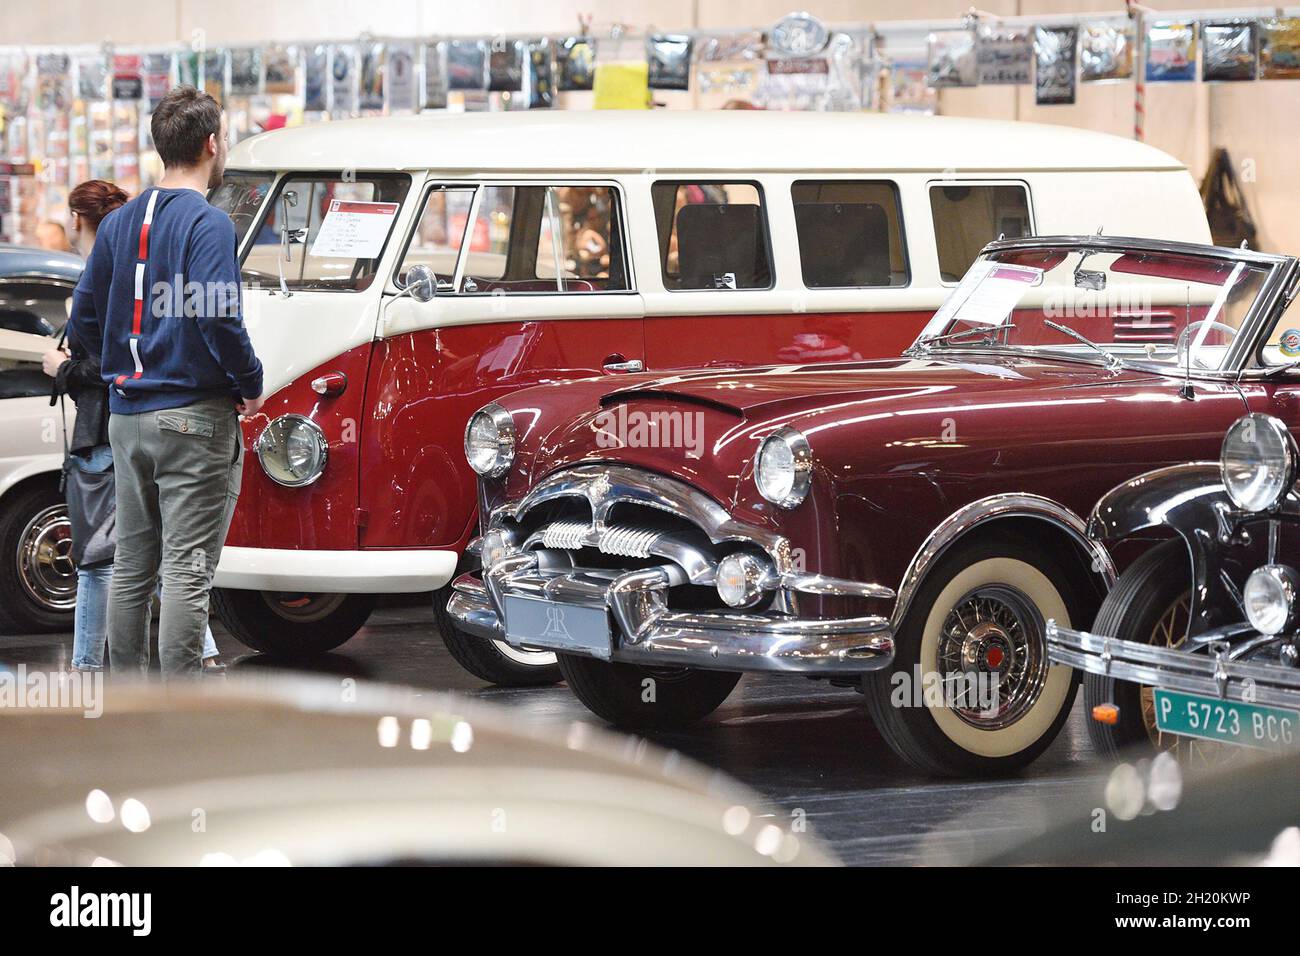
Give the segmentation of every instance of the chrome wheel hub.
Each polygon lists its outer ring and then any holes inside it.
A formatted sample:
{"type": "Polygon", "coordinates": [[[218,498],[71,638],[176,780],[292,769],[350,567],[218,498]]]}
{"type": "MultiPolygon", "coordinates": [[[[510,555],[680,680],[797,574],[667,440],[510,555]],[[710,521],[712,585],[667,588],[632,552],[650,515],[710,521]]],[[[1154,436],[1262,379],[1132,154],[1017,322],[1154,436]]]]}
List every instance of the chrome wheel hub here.
{"type": "Polygon", "coordinates": [[[17,562],[20,580],[24,590],[32,600],[45,610],[59,612],[70,611],[75,607],[77,586],[76,566],[72,556],[71,528],[65,505],[59,504],[48,507],[35,515],[28,523],[19,539],[17,562]]]}
{"type": "Polygon", "coordinates": [[[337,610],[343,603],[347,595],[343,594],[317,594],[290,592],[263,592],[262,596],[273,612],[284,619],[296,623],[314,623],[324,619],[337,610]]]}
{"type": "Polygon", "coordinates": [[[976,588],[958,601],[944,620],[939,638],[938,664],[945,691],[945,704],[966,723],[983,730],[997,730],[1015,723],[1037,702],[1045,683],[1049,664],[1046,656],[1044,620],[1031,600],[1017,589],[1002,584],[976,588]]]}

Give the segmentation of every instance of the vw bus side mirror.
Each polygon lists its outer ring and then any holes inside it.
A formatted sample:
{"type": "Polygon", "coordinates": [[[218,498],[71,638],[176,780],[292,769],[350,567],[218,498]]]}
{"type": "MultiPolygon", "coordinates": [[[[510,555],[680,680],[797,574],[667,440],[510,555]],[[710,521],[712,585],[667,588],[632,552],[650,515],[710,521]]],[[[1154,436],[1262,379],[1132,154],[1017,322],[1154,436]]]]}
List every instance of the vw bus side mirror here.
{"type": "Polygon", "coordinates": [[[416,302],[427,303],[435,297],[436,291],[436,278],[430,266],[420,264],[410,266],[406,274],[406,290],[416,302]]]}

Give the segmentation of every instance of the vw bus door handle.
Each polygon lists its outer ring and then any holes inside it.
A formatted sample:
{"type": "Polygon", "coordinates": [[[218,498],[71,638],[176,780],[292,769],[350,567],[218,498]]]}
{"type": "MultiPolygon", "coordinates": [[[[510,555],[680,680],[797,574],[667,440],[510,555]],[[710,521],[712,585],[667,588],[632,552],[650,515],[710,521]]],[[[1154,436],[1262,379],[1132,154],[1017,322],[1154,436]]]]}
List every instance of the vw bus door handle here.
{"type": "Polygon", "coordinates": [[[640,360],[622,360],[622,356],[618,355],[611,355],[602,367],[605,372],[612,373],[627,373],[644,371],[644,363],[640,360]]]}

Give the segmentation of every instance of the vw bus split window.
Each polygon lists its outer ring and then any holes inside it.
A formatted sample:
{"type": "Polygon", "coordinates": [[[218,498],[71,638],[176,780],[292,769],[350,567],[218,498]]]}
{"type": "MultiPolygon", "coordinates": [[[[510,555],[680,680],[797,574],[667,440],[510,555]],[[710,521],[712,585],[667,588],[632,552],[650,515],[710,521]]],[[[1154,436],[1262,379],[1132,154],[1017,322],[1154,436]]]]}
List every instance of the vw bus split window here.
{"type": "Polygon", "coordinates": [[[971,184],[954,182],[932,184],[929,191],[941,279],[945,282],[958,282],[986,244],[999,238],[1013,239],[1034,234],[1030,216],[1028,190],[1021,184],[971,184]]]}
{"type": "Polygon", "coordinates": [[[772,262],[766,217],[760,187],[753,183],[688,182],[656,182],[652,189],[664,286],[670,291],[764,289],[772,287],[772,262]]]}
{"type": "Polygon", "coordinates": [[[410,187],[410,177],[403,174],[327,174],[290,175],[282,179],[263,215],[262,223],[244,254],[243,278],[246,283],[273,288],[360,291],[371,286],[401,205],[410,187]]]}
{"type": "Polygon", "coordinates": [[[809,288],[852,288],[905,286],[910,281],[897,186],[889,181],[803,180],[793,183],[792,195],[804,285],[809,288]]]}
{"type": "Polygon", "coordinates": [[[210,194],[209,200],[212,205],[228,214],[236,230],[237,247],[241,245],[255,222],[259,211],[270,190],[274,177],[271,173],[258,173],[239,171],[227,171],[220,184],[210,194]]]}

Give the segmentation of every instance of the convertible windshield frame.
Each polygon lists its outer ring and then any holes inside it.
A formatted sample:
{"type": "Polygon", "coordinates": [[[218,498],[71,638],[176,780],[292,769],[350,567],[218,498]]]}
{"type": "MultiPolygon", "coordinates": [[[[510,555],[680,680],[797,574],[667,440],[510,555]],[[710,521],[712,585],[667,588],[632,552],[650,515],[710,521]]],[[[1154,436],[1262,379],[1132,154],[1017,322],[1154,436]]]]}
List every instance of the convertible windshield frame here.
{"type": "MultiPolygon", "coordinates": [[[[1064,252],[1067,257],[1100,253],[1162,255],[1221,261],[1227,265],[1249,267],[1265,274],[1231,342],[1226,345],[1223,360],[1217,368],[1209,369],[1192,365],[1190,370],[1144,359],[1141,355],[1121,354],[1125,366],[1165,374],[1189,374],[1195,377],[1238,379],[1252,370],[1247,367],[1261,335],[1265,334],[1280,302],[1284,304],[1287,291],[1300,279],[1295,257],[1167,240],[1155,240],[1097,236],[1034,236],[991,242],[982,250],[977,263],[1003,252],[1064,252]]],[[[918,355],[1013,355],[1073,362],[1105,367],[1108,360],[1101,354],[1081,345],[1076,348],[991,342],[965,343],[926,342],[927,334],[924,330],[905,354],[918,355]]],[[[952,331],[960,306],[944,328],[933,330],[939,334],[952,331]]]]}

